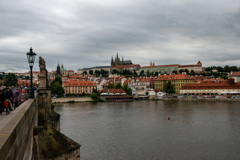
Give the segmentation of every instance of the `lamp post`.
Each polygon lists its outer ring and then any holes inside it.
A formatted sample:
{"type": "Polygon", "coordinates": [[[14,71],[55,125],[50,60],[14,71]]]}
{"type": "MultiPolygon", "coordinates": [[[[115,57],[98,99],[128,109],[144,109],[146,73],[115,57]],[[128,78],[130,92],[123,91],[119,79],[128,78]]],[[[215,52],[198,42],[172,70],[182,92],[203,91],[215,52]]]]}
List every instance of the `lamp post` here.
{"type": "Polygon", "coordinates": [[[32,87],[32,70],[34,63],[36,54],[32,51],[32,47],[30,47],[30,51],[27,53],[26,53],[30,69],[30,76],[31,86],[29,94],[29,98],[34,98],[34,93],[32,87]]]}

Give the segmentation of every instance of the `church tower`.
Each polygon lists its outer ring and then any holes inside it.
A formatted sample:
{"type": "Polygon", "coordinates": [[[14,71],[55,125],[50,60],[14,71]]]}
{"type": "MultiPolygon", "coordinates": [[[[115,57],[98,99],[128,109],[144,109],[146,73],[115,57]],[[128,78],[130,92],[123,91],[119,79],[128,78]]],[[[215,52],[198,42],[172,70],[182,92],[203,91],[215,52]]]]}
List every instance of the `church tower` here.
{"type": "Polygon", "coordinates": [[[120,64],[120,60],[118,56],[118,52],[117,55],[117,57],[115,59],[115,66],[121,65],[120,64]]]}
{"type": "Polygon", "coordinates": [[[111,67],[113,67],[114,66],[113,57],[111,59],[111,67]]]}
{"type": "Polygon", "coordinates": [[[61,76],[61,72],[59,62],[57,68],[56,72],[56,76],[61,76]]]}

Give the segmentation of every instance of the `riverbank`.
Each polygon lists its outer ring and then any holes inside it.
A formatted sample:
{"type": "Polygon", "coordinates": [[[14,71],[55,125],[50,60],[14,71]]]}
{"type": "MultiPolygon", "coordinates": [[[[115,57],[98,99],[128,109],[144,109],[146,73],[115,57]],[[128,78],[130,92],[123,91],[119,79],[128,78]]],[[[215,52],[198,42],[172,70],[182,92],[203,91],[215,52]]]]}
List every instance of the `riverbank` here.
{"type": "MultiPolygon", "coordinates": [[[[240,99],[238,98],[186,98],[182,99],[178,98],[162,98],[164,99],[154,100],[152,101],[208,101],[217,102],[221,101],[236,102],[240,102],[240,99]]],[[[89,97],[77,97],[73,98],[52,98],[52,103],[72,103],[89,102],[93,102],[93,100],[89,97]]],[[[140,101],[142,101],[141,99],[140,101]]]]}
{"type": "Polygon", "coordinates": [[[221,101],[234,102],[240,102],[240,99],[238,98],[194,98],[196,99],[192,98],[187,98],[183,99],[175,98],[165,98],[160,100],[167,101],[204,101],[202,102],[206,101],[221,102],[221,101]]]}
{"type": "Polygon", "coordinates": [[[93,100],[89,97],[76,97],[72,98],[52,98],[52,103],[71,103],[86,102],[92,102],[93,100]]]}

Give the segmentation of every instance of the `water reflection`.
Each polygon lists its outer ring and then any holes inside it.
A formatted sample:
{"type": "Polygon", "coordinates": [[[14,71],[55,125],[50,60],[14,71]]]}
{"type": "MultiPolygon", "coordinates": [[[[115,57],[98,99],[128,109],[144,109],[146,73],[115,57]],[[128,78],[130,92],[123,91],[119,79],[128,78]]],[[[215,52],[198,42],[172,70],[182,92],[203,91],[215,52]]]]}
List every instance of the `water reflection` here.
{"type": "Polygon", "coordinates": [[[126,160],[145,159],[208,159],[239,159],[240,137],[239,139],[240,129],[240,111],[239,102],[188,102],[166,101],[136,101],[132,102],[127,102],[91,103],[87,102],[72,104],[60,104],[56,105],[55,110],[61,114],[61,131],[82,145],[81,150],[81,160],[96,159],[122,159],[126,160]],[[170,115],[170,120],[167,119],[170,115]]]}

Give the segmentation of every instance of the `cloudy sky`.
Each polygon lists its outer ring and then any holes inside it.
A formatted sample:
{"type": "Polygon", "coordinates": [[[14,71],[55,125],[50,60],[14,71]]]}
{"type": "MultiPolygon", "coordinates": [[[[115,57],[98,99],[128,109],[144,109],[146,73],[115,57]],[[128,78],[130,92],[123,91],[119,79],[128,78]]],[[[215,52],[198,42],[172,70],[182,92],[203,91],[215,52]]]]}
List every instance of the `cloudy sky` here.
{"type": "Polygon", "coordinates": [[[151,60],[154,60],[156,65],[171,64],[196,64],[199,59],[202,62],[204,67],[215,65],[217,66],[234,65],[240,66],[240,0],[126,0],[41,0],[37,1],[29,0],[0,0],[0,72],[3,71],[21,72],[29,70],[26,54],[31,46],[37,55],[34,70],[39,70],[38,62],[39,55],[44,58],[49,71],[56,70],[58,62],[68,69],[76,70],[80,68],[97,66],[102,65],[110,65],[111,56],[115,57],[117,53],[126,60],[130,60],[134,63],[142,66],[149,65],[151,60]]]}

